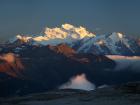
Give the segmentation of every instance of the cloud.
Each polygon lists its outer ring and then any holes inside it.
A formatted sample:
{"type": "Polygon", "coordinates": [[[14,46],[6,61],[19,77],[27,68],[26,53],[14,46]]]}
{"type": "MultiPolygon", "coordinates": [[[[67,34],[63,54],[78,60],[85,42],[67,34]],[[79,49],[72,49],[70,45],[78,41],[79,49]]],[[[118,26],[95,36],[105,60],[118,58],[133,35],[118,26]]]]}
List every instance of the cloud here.
{"type": "Polygon", "coordinates": [[[79,75],[78,75],[74,77],[71,78],[70,81],[69,81],[66,83],[60,86],[59,89],[78,89],[90,91],[90,90],[94,90],[95,89],[95,85],[88,81],[85,74],[81,74],[79,75]]]}
{"type": "Polygon", "coordinates": [[[139,68],[140,70],[140,56],[130,56],[132,57],[126,56],[112,55],[108,55],[110,56],[106,56],[109,57],[111,59],[115,60],[115,61],[117,65],[115,68],[115,70],[119,71],[120,70],[133,70],[135,72],[140,72],[139,68]]]}

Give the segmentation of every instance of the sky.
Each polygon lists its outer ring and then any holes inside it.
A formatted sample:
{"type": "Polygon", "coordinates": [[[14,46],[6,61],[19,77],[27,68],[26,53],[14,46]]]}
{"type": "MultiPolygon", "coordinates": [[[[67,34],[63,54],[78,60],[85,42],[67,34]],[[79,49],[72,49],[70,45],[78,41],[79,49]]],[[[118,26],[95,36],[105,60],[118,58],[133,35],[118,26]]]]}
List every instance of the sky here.
{"type": "Polygon", "coordinates": [[[37,34],[41,33],[44,28],[47,27],[54,27],[61,26],[61,24],[67,23],[72,24],[76,26],[82,26],[86,27],[89,31],[94,32],[98,33],[96,34],[101,34],[113,32],[122,32],[128,35],[138,36],[140,37],[140,0],[0,0],[0,41],[4,41],[9,39],[18,34],[37,34]]]}

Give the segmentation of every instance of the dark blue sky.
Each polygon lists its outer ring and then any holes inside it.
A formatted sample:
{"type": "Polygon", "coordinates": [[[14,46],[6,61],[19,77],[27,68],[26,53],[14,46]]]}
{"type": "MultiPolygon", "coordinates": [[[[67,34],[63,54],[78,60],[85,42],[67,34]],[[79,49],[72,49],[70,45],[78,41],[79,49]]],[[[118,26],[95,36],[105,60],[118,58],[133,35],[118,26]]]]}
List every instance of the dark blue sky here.
{"type": "Polygon", "coordinates": [[[80,25],[87,27],[90,31],[93,31],[97,29],[95,28],[101,29],[97,31],[99,32],[97,33],[106,33],[117,31],[126,33],[129,35],[135,35],[139,36],[140,34],[140,0],[0,0],[0,40],[4,40],[17,34],[37,34],[41,32],[46,26],[50,27],[59,26],[64,23],[69,23],[77,26],[80,25]]]}

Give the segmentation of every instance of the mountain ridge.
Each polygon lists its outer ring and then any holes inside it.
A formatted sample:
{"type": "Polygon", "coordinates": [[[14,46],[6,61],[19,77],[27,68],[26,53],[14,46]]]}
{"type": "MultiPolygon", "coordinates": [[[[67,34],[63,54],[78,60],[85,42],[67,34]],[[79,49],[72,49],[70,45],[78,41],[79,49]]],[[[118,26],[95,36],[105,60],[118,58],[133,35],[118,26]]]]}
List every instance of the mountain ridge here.
{"type": "Polygon", "coordinates": [[[44,34],[40,35],[32,36],[34,35],[18,35],[14,38],[8,41],[10,42],[7,43],[12,44],[21,44],[36,45],[40,46],[53,45],[66,44],[75,49],[77,51],[75,52],[84,53],[91,53],[101,55],[122,55],[131,56],[140,55],[140,48],[139,39],[138,39],[131,37],[130,37],[119,32],[114,32],[109,34],[97,35],[91,32],[87,31],[87,29],[81,26],[80,27],[76,27],[72,25],[68,24],[63,24],[59,29],[58,27],[54,28],[46,28],[44,32],[44,34]]]}

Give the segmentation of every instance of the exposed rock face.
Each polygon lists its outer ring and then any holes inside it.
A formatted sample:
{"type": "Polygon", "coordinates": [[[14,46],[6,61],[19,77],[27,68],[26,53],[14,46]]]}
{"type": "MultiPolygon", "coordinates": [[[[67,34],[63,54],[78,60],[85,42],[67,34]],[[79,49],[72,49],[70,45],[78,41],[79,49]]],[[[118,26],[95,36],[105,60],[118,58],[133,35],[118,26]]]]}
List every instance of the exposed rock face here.
{"type": "Polygon", "coordinates": [[[66,56],[73,56],[71,55],[76,54],[76,51],[73,49],[69,47],[68,48],[66,44],[61,44],[57,46],[54,46],[48,45],[49,48],[57,53],[64,54],[66,56]]]}
{"type": "Polygon", "coordinates": [[[6,54],[2,54],[4,55],[0,56],[0,71],[1,73],[5,73],[11,76],[16,77],[21,76],[21,75],[23,71],[24,67],[20,59],[21,58],[19,58],[15,55],[12,53],[8,53],[6,54]]]}

